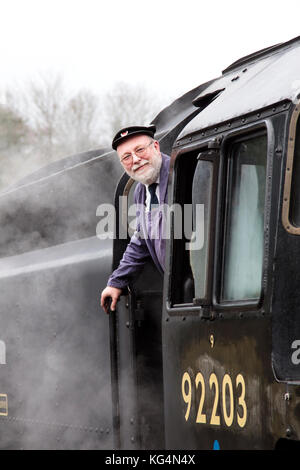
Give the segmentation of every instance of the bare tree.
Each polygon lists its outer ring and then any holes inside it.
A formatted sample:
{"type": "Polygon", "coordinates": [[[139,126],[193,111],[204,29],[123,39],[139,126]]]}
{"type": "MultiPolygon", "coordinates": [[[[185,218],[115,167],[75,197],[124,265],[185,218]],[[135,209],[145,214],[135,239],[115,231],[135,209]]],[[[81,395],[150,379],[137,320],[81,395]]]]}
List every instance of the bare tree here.
{"type": "Polygon", "coordinates": [[[65,153],[73,153],[87,150],[98,147],[100,143],[100,121],[99,98],[89,91],[85,90],[81,90],[67,102],[63,110],[61,118],[61,124],[58,132],[61,148],[65,149],[65,153]]]}
{"type": "Polygon", "coordinates": [[[105,139],[110,143],[115,133],[123,127],[137,124],[142,125],[146,125],[150,123],[162,107],[162,104],[157,97],[141,85],[133,85],[123,82],[117,82],[108,93],[104,95],[102,102],[102,126],[105,139]]]}
{"type": "Polygon", "coordinates": [[[5,92],[1,98],[0,111],[0,163],[1,167],[0,180],[0,190],[11,184],[18,176],[25,165],[28,155],[29,141],[31,130],[28,124],[16,107],[12,106],[12,101],[10,95],[5,92]]]}
{"type": "Polygon", "coordinates": [[[49,73],[19,90],[7,90],[0,106],[0,158],[6,161],[5,169],[1,172],[2,186],[39,168],[54,160],[73,154],[104,146],[110,146],[114,134],[122,127],[137,124],[149,124],[163,107],[160,99],[144,87],[123,82],[116,82],[111,89],[101,97],[97,96],[88,90],[81,90],[72,95],[67,90],[61,77],[49,73]]]}
{"type": "Polygon", "coordinates": [[[68,93],[61,77],[49,75],[41,76],[39,81],[32,82],[20,90],[11,89],[2,94],[0,108],[0,159],[3,163],[0,179],[0,189],[16,181],[16,180],[56,159],[62,158],[68,155],[99,147],[100,125],[99,99],[89,91],[82,90],[72,95],[68,93]]]}
{"type": "Polygon", "coordinates": [[[12,109],[3,104],[0,104],[0,149],[1,153],[6,152],[17,147],[20,147],[25,140],[28,130],[27,126],[24,119],[12,109]]]}
{"type": "Polygon", "coordinates": [[[39,85],[31,83],[27,99],[28,108],[30,111],[30,117],[39,149],[50,161],[55,157],[55,152],[58,141],[57,140],[57,128],[59,125],[63,108],[65,104],[65,97],[61,77],[57,77],[53,79],[43,79],[39,85]]]}
{"type": "Polygon", "coordinates": [[[99,134],[100,130],[99,121],[99,99],[89,91],[82,90],[73,95],[68,93],[61,76],[49,76],[45,77],[41,76],[40,81],[32,83],[30,85],[24,94],[22,111],[24,116],[27,115],[34,132],[33,147],[33,153],[39,155],[39,159],[45,164],[54,160],[64,157],[69,154],[81,152],[100,145],[96,138],[99,134]]]}

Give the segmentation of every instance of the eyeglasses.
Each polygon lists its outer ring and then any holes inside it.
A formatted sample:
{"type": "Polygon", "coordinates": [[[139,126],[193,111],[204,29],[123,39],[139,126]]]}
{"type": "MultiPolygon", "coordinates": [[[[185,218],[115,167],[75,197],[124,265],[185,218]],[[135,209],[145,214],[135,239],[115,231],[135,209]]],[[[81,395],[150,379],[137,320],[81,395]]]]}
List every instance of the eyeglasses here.
{"type": "Polygon", "coordinates": [[[137,147],[136,150],[130,153],[125,153],[121,159],[121,163],[127,166],[130,165],[131,165],[133,159],[133,155],[135,155],[140,158],[144,157],[147,153],[148,147],[154,143],[154,141],[151,141],[148,145],[144,146],[137,147]]]}

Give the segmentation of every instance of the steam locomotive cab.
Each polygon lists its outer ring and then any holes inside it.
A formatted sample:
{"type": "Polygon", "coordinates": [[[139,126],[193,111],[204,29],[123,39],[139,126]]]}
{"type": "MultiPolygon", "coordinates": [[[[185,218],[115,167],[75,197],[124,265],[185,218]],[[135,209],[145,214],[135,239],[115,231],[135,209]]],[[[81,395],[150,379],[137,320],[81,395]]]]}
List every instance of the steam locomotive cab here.
{"type": "MultiPolygon", "coordinates": [[[[300,401],[300,324],[298,311],[300,286],[298,271],[300,250],[299,225],[299,176],[300,129],[297,78],[300,72],[299,64],[300,42],[298,38],[288,43],[270,48],[241,59],[226,69],[220,78],[207,83],[185,96],[185,118],[169,125],[173,132],[162,131],[158,138],[165,153],[171,153],[169,189],[169,212],[170,230],[167,239],[166,268],[164,279],[160,279],[153,265],[148,265],[119,304],[116,320],[119,345],[119,408],[116,412],[119,419],[119,446],[123,448],[212,449],[243,449],[272,448],[299,443],[300,431],[299,413],[300,401]],[[124,399],[129,385],[132,392],[128,407],[124,399]]],[[[127,242],[116,239],[114,247],[114,268],[118,265],[127,242]]],[[[123,177],[116,195],[131,195],[132,183],[123,177]]],[[[163,130],[166,110],[154,122],[163,130]]]]}
{"type": "MultiPolygon", "coordinates": [[[[163,352],[166,448],[188,448],[192,449],[273,448],[287,440],[299,441],[299,351],[300,325],[298,309],[299,301],[299,277],[298,272],[300,245],[297,217],[299,200],[297,179],[299,146],[298,103],[293,102],[295,90],[292,86],[299,74],[299,40],[291,43],[242,59],[224,71],[222,77],[205,90],[205,96],[214,92],[217,96],[179,135],[172,154],[172,184],[170,188],[171,202],[182,206],[192,204],[193,218],[193,231],[185,237],[171,239],[167,256],[168,264],[165,278],[163,312],[163,352]]],[[[170,233],[177,232],[175,222],[170,233]]],[[[205,99],[202,93],[197,100],[205,99]]]]}

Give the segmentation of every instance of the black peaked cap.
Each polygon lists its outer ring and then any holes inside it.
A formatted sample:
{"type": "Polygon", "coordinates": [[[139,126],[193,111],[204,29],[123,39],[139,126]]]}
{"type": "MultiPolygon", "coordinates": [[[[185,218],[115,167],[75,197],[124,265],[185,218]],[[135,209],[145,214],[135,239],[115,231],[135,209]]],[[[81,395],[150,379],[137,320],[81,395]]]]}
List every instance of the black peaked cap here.
{"type": "Polygon", "coordinates": [[[138,135],[148,135],[153,138],[156,131],[156,127],[153,125],[149,125],[151,126],[136,126],[126,127],[118,131],[114,138],[112,142],[112,147],[115,151],[116,150],[118,145],[119,145],[124,141],[130,137],[138,135]]]}

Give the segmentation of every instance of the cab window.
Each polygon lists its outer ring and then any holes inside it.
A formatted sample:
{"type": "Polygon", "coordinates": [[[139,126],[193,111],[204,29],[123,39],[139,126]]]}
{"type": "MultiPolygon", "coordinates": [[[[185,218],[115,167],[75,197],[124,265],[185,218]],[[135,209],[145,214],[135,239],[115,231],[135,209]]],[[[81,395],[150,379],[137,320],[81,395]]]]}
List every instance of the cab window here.
{"type": "Polygon", "coordinates": [[[192,304],[194,296],[194,281],[190,263],[188,245],[191,241],[192,229],[192,224],[188,224],[189,230],[184,230],[184,215],[190,215],[188,208],[192,208],[192,195],[193,179],[197,162],[198,151],[184,154],[177,158],[175,164],[174,192],[173,199],[176,205],[180,207],[181,211],[174,211],[174,216],[171,218],[172,222],[170,251],[171,255],[169,294],[170,302],[174,308],[187,303],[192,304]],[[175,217],[175,214],[181,213],[182,217],[175,217]],[[177,232],[178,236],[174,236],[177,232]]]}
{"type": "MultiPolygon", "coordinates": [[[[183,222],[182,237],[172,238],[171,291],[172,307],[178,307],[188,304],[192,306],[201,304],[206,305],[211,303],[212,258],[214,233],[214,216],[218,159],[218,153],[213,150],[209,151],[205,149],[201,152],[196,151],[182,155],[177,164],[175,183],[175,202],[182,206],[183,222]]],[[[175,231],[173,228],[173,236],[175,231]]]]}
{"type": "Polygon", "coordinates": [[[192,193],[193,195],[193,232],[189,246],[190,263],[194,281],[194,286],[195,298],[200,299],[207,298],[208,292],[208,263],[210,243],[212,194],[213,172],[213,161],[204,160],[200,160],[197,165],[194,177],[192,193]]]}
{"type": "Polygon", "coordinates": [[[223,252],[223,259],[221,301],[238,301],[259,299],[261,294],[264,242],[264,214],[266,182],[267,144],[266,135],[258,135],[251,138],[236,141],[229,147],[227,165],[227,183],[225,199],[226,203],[225,210],[223,252]]]}
{"type": "Polygon", "coordinates": [[[296,227],[300,227],[300,119],[298,118],[296,129],[296,134],[294,154],[293,163],[293,169],[291,189],[289,218],[290,222],[296,227]]]}

